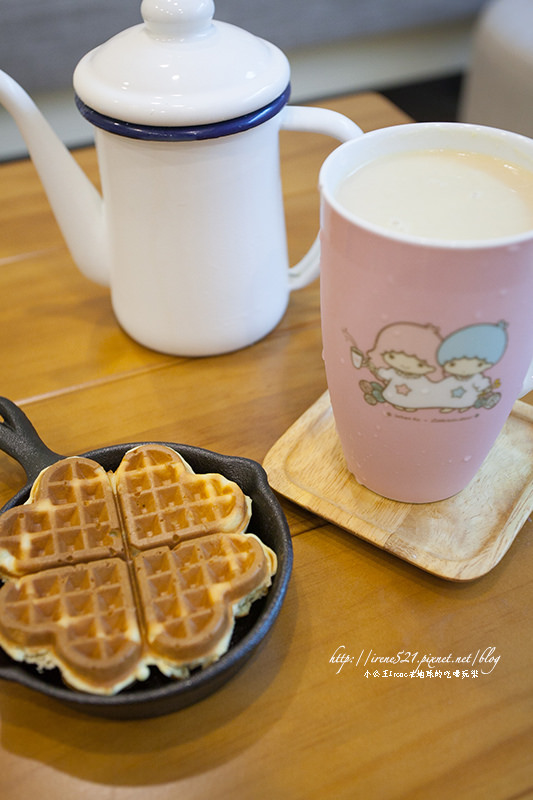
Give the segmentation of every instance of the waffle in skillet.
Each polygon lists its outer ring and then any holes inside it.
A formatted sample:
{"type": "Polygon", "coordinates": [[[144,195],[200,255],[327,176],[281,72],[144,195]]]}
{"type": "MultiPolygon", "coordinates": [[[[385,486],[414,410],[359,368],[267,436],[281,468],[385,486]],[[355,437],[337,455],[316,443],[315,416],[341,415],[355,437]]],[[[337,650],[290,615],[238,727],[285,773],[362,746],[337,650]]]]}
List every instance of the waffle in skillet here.
{"type": "Polygon", "coordinates": [[[42,471],[33,485],[28,502],[5,512],[0,519],[0,575],[20,575],[63,564],[70,564],[123,554],[124,548],[121,527],[112,487],[106,471],[94,461],[81,457],[62,459],[42,471]]]}
{"type": "Polygon", "coordinates": [[[236,617],[247,613],[252,602],[267,591],[276,568],[276,555],[254,535],[244,532],[250,517],[250,502],[237,485],[217,474],[196,475],[176,452],[163,445],[145,445],[127,452],[115,475],[109,475],[94,462],[83,458],[65,459],[42,471],[25,506],[9,509],[0,519],[0,568],[7,579],[0,591],[0,643],[13,659],[37,664],[39,668],[58,666],[65,681],[74,688],[100,694],[113,694],[137,679],[147,678],[151,664],[169,676],[184,677],[191,668],[208,665],[227,651],[236,617]]]}
{"type": "Polygon", "coordinates": [[[215,532],[238,532],[244,530],[249,522],[251,511],[250,502],[235,483],[229,481],[219,474],[196,474],[184,460],[164,445],[152,445],[134,448],[125,455],[114,476],[116,490],[130,545],[140,550],[164,544],[169,545],[215,532]]]}

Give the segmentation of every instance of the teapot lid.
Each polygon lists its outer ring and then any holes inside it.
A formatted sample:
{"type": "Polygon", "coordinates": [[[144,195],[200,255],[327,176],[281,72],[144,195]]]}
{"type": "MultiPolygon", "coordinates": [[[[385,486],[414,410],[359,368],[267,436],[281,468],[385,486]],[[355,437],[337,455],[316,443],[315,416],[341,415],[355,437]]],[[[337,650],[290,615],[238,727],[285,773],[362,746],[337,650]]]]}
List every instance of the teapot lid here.
{"type": "Polygon", "coordinates": [[[282,104],[287,101],[290,70],[287,58],[276,46],[233,25],[213,20],[214,0],[142,0],[141,11],[144,22],[118,34],[83,57],[74,71],[74,86],[80,111],[98,126],[101,116],[115,122],[155,128],[162,127],[205,126],[252,114],[281,99],[282,104]]]}

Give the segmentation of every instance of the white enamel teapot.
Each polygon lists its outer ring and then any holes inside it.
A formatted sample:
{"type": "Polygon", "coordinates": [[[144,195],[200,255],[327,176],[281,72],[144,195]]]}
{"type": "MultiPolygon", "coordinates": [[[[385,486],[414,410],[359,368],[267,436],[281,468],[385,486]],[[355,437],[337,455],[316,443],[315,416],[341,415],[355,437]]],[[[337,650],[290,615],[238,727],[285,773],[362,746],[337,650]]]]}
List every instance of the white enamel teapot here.
{"type": "Polygon", "coordinates": [[[186,356],[214,355],[250,345],[275,327],[286,309],[290,291],[304,286],[318,275],[319,247],[317,242],[297,266],[288,268],[280,173],[278,137],[280,129],[315,131],[346,141],[362,131],[344,116],[324,109],[288,106],[290,70],[287,59],[277,47],[234,26],[213,20],[213,0],[142,0],[141,11],[144,22],[118,34],[83,57],[74,73],[75,100],[82,115],[94,125],[103,199],[54,133],[27,93],[5,73],[0,72],[0,101],[17,121],[74,261],[88,278],[110,286],[114,313],[125,331],[146,346],[167,353],[186,356]]]}

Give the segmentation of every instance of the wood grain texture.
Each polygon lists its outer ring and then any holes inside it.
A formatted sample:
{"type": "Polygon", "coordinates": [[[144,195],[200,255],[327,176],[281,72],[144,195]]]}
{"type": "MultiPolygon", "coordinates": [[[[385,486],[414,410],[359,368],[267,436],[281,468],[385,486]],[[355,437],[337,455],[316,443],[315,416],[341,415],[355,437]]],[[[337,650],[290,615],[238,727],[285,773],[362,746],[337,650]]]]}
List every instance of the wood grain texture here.
{"type": "MultiPolygon", "coordinates": [[[[350,534],[289,500],[282,500],[294,541],[295,565],[286,601],[270,636],[239,674],[218,692],[192,708],[152,720],[124,723],[87,717],[12,684],[0,683],[0,791],[5,798],[148,800],[204,799],[305,800],[332,798],[509,800],[533,794],[532,733],[533,645],[529,622],[533,593],[533,523],[526,522],[505,558],[486,576],[462,585],[441,580],[350,534]],[[491,652],[499,663],[483,662],[487,674],[470,675],[471,663],[459,664],[459,677],[394,678],[381,675],[388,664],[375,659],[411,654],[466,658],[491,652]],[[330,660],[337,649],[355,659],[342,665],[330,660]]],[[[20,402],[49,447],[68,455],[112,443],[157,439],[193,444],[262,461],[271,447],[325,390],[320,331],[318,283],[293,294],[285,318],[271,334],[252,347],[226,356],[194,360],[165,357],[135,344],[116,326],[107,291],[79,275],[64,245],[31,164],[22,162],[0,166],[0,315],[2,350],[0,393],[20,402]]],[[[315,236],[318,223],[317,177],[321,161],[336,143],[322,136],[283,134],[282,146],[289,247],[293,263],[303,254],[315,236]]],[[[345,113],[366,129],[405,122],[407,118],[379,95],[363,94],[322,104],[345,113]]],[[[0,504],[24,484],[24,471],[9,457],[0,454],[0,504]]],[[[95,153],[90,148],[75,154],[85,170],[97,182],[95,153]]]]}

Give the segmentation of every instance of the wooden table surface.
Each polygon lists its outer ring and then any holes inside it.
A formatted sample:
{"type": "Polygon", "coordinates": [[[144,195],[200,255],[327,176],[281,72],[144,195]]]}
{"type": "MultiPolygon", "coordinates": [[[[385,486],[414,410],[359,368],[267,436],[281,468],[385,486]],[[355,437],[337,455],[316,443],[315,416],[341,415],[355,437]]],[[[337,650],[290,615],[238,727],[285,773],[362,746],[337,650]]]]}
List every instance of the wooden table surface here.
{"type": "MultiPolygon", "coordinates": [[[[533,796],[533,645],[530,620],[533,597],[533,524],[529,519],[505,557],[488,575],[470,583],[455,584],[430,575],[358,539],[287,501],[282,500],[294,540],[294,570],[282,611],[264,644],[231,682],[195,706],[155,719],[124,722],[88,716],[14,684],[0,681],[0,795],[5,798],[179,798],[363,798],[367,800],[397,798],[521,798],[533,796]],[[387,677],[378,659],[404,651],[426,656],[463,658],[458,674],[405,677],[387,677]],[[355,658],[350,664],[331,661],[335,651],[355,658]],[[485,654],[486,662],[471,669],[475,653],[485,654]]],[[[21,404],[50,448],[68,455],[113,443],[157,439],[191,444],[262,461],[271,446],[326,389],[321,349],[318,282],[292,295],[286,317],[266,339],[237,353],[195,361],[150,352],[127,337],[115,323],[107,290],[90,283],[74,268],[32,166],[24,161],[0,166],[0,262],[1,394],[21,404]]],[[[312,242],[318,222],[317,174],[323,158],[337,143],[320,135],[283,134],[283,172],[291,259],[295,261],[312,242]]],[[[408,120],[379,94],[362,94],[321,104],[348,114],[366,130],[408,120]]],[[[0,506],[26,482],[22,467],[0,453],[0,506]]],[[[95,154],[91,148],[75,154],[88,174],[97,182],[95,154]]]]}

